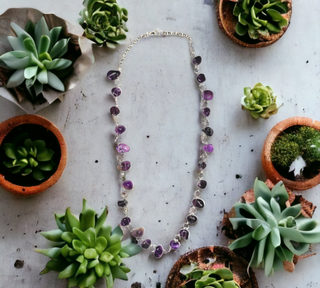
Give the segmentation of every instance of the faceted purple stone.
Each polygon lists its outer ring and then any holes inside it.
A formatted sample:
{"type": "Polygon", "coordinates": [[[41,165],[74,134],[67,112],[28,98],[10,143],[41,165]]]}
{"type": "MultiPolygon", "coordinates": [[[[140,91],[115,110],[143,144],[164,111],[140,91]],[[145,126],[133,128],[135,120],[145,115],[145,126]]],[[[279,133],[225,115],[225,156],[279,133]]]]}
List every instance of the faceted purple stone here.
{"type": "Polygon", "coordinates": [[[130,169],[131,165],[132,164],[128,161],[123,161],[120,165],[121,172],[122,171],[128,171],[130,169]]]}
{"type": "Polygon", "coordinates": [[[161,245],[157,245],[159,246],[156,246],[154,253],[154,257],[158,259],[162,257],[163,255],[163,247],[161,245]]]}
{"type": "Polygon", "coordinates": [[[203,180],[200,180],[198,183],[198,187],[202,189],[205,189],[207,185],[207,181],[203,180]]]}
{"type": "Polygon", "coordinates": [[[124,226],[126,226],[130,224],[131,220],[129,217],[124,217],[121,221],[121,225],[124,226]]]}
{"type": "Polygon", "coordinates": [[[112,88],[111,92],[114,97],[116,97],[120,96],[122,91],[121,90],[119,87],[115,87],[113,88],[112,88]]]}
{"type": "Polygon", "coordinates": [[[196,56],[194,59],[193,57],[192,64],[196,65],[200,65],[200,64],[202,60],[201,56],[196,56]]]}
{"type": "Polygon", "coordinates": [[[198,83],[202,83],[206,81],[206,78],[204,74],[199,74],[197,77],[197,81],[198,83]]]}
{"type": "Polygon", "coordinates": [[[180,246],[180,244],[177,240],[174,240],[170,241],[170,246],[173,250],[177,250],[180,246]]]}
{"type": "Polygon", "coordinates": [[[151,240],[149,239],[144,240],[141,244],[141,247],[144,249],[148,249],[149,248],[151,244],[151,240]]]}
{"type": "Polygon", "coordinates": [[[128,201],[125,199],[121,200],[119,200],[117,204],[118,204],[119,207],[125,207],[127,205],[128,201]]]}
{"type": "Polygon", "coordinates": [[[208,153],[212,153],[214,150],[214,148],[212,144],[208,144],[203,146],[203,150],[208,153]]]}
{"type": "Polygon", "coordinates": [[[206,90],[202,92],[203,99],[206,100],[212,100],[213,98],[213,92],[209,90],[206,90]]]}
{"type": "Polygon", "coordinates": [[[110,114],[115,116],[119,114],[120,112],[119,108],[115,106],[114,106],[110,108],[110,114]]]}
{"type": "Polygon", "coordinates": [[[119,125],[115,127],[115,132],[119,135],[120,135],[125,132],[126,129],[125,126],[121,125],[119,125]]]}
{"type": "Polygon", "coordinates": [[[129,180],[125,180],[127,181],[122,182],[122,187],[127,190],[132,190],[133,188],[133,182],[129,180]]]}
{"type": "Polygon", "coordinates": [[[194,200],[193,198],[192,204],[196,207],[201,209],[202,207],[203,209],[205,204],[203,200],[199,198],[195,198],[194,200]]]}
{"type": "Polygon", "coordinates": [[[199,164],[198,162],[198,167],[200,170],[204,170],[206,167],[207,166],[205,162],[200,162],[199,164]]]}
{"type": "Polygon", "coordinates": [[[212,136],[214,133],[213,129],[209,127],[207,127],[202,130],[207,136],[212,136]]]}
{"type": "Polygon", "coordinates": [[[180,235],[183,239],[188,240],[189,236],[190,236],[190,232],[186,229],[182,229],[182,231],[181,229],[179,233],[180,235]]]}
{"type": "Polygon", "coordinates": [[[136,227],[138,228],[134,228],[131,232],[132,236],[136,238],[139,238],[143,236],[145,231],[144,227],[136,227]]]}
{"type": "Polygon", "coordinates": [[[123,143],[121,143],[117,145],[116,148],[117,152],[120,153],[125,153],[130,151],[130,147],[127,145],[123,143]]]}
{"type": "Polygon", "coordinates": [[[196,215],[190,214],[187,216],[187,222],[188,220],[189,224],[195,224],[197,222],[198,218],[196,215]]]}
{"type": "Polygon", "coordinates": [[[202,110],[202,114],[206,117],[208,117],[209,116],[211,111],[210,108],[207,107],[202,110]]]}
{"type": "Polygon", "coordinates": [[[109,72],[108,70],[107,77],[108,79],[112,81],[118,79],[121,73],[120,71],[116,70],[110,70],[109,72]]]}

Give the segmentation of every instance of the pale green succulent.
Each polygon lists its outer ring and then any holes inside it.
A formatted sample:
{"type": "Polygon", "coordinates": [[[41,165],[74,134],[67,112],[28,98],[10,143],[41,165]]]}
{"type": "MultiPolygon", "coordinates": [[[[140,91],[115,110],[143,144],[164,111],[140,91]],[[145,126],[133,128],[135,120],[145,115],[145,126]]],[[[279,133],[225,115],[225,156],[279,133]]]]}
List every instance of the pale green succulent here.
{"type": "Polygon", "coordinates": [[[266,276],[272,275],[274,271],[283,269],[283,261],[288,261],[293,262],[293,255],[301,255],[307,252],[311,243],[320,243],[320,226],[318,222],[310,218],[305,218],[301,213],[301,203],[290,207],[286,207],[286,200],[290,199],[282,181],[278,182],[271,191],[265,183],[256,179],[254,187],[255,202],[251,204],[243,203],[238,203],[234,205],[236,216],[235,218],[230,218],[234,231],[244,225],[252,231],[232,242],[228,247],[233,250],[246,247],[251,244],[254,248],[249,265],[250,267],[260,267],[264,268],[266,276]]]}
{"type": "Polygon", "coordinates": [[[219,288],[239,288],[239,286],[233,279],[233,274],[231,270],[227,268],[212,269],[208,270],[199,269],[195,263],[191,263],[193,264],[181,266],[180,273],[186,276],[186,278],[180,287],[184,288],[188,287],[201,288],[208,288],[212,287],[219,288]]]}
{"type": "Polygon", "coordinates": [[[251,116],[256,119],[260,117],[265,119],[269,119],[270,115],[276,114],[281,106],[277,108],[276,98],[273,94],[273,90],[269,86],[265,86],[261,83],[257,83],[252,90],[249,86],[244,88],[244,92],[245,96],[241,100],[242,107],[250,112],[251,116]]]}
{"type": "Polygon", "coordinates": [[[108,211],[106,207],[98,218],[95,211],[87,207],[87,201],[83,198],[83,207],[79,219],[71,213],[70,208],[67,208],[65,214],[61,215],[55,214],[55,219],[59,229],[40,233],[47,239],[56,243],[54,248],[35,250],[51,258],[44,270],[39,274],[45,274],[52,270],[59,272],[59,279],[68,278],[68,287],[93,288],[96,281],[102,277],[106,278],[106,282],[107,288],[113,288],[115,278],[126,280],[128,279],[126,274],[131,271],[123,264],[123,258],[133,256],[141,251],[141,247],[131,243],[131,239],[121,242],[123,236],[123,232],[119,226],[112,230],[111,226],[104,226],[108,211]]]}
{"type": "Polygon", "coordinates": [[[11,69],[16,70],[8,80],[6,87],[13,88],[25,83],[25,86],[32,97],[35,97],[42,93],[44,85],[48,85],[59,91],[65,91],[64,85],[55,73],[65,69],[73,65],[71,60],[60,58],[67,52],[69,39],[58,39],[63,27],[54,27],[49,32],[49,29],[43,16],[40,21],[35,25],[30,21],[26,24],[25,31],[15,23],[10,24],[17,37],[11,36],[7,37],[10,44],[14,50],[6,53],[0,56],[0,63],[11,69]]]}
{"type": "Polygon", "coordinates": [[[83,5],[86,7],[79,13],[81,17],[80,24],[84,28],[86,37],[100,45],[106,44],[107,47],[111,48],[115,48],[118,41],[126,39],[126,35],[125,32],[128,32],[126,25],[128,18],[128,11],[124,8],[122,8],[118,5],[116,0],[84,0],[83,5]]]}
{"type": "Polygon", "coordinates": [[[286,2],[279,0],[239,0],[235,5],[233,12],[233,15],[237,17],[238,19],[235,30],[239,36],[244,36],[248,34],[251,39],[255,39],[266,38],[273,34],[279,33],[283,28],[287,27],[289,23],[286,17],[282,15],[288,12],[288,5],[286,2]]]}

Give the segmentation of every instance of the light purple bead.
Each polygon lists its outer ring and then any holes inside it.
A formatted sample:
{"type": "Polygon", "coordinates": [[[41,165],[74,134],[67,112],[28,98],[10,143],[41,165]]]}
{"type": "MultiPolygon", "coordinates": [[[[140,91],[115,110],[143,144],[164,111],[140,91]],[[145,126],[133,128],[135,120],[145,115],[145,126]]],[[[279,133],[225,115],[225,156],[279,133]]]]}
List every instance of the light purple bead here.
{"type": "Polygon", "coordinates": [[[120,166],[121,167],[121,171],[128,171],[130,169],[131,165],[132,164],[128,161],[123,161],[120,166]]]}
{"type": "Polygon", "coordinates": [[[203,150],[208,153],[212,153],[214,150],[214,148],[212,144],[208,144],[203,146],[203,150]]]}
{"type": "Polygon", "coordinates": [[[151,240],[149,239],[144,240],[141,244],[141,247],[144,249],[148,249],[149,248],[151,244],[151,240]]]}
{"type": "Polygon", "coordinates": [[[126,226],[130,224],[131,220],[129,217],[124,217],[121,221],[121,226],[126,226]]]}
{"type": "Polygon", "coordinates": [[[145,231],[144,227],[136,227],[138,228],[134,228],[131,232],[132,236],[136,238],[139,238],[143,236],[145,231]]]}
{"type": "Polygon", "coordinates": [[[133,182],[129,180],[125,180],[127,181],[122,182],[122,187],[127,190],[132,190],[133,188],[133,182]]]}
{"type": "Polygon", "coordinates": [[[200,64],[202,60],[201,56],[196,56],[194,59],[193,57],[192,64],[196,65],[200,65],[200,64]]]}
{"type": "Polygon", "coordinates": [[[204,74],[199,74],[197,77],[197,81],[198,83],[202,83],[206,81],[206,78],[204,74]]]}
{"type": "Polygon", "coordinates": [[[211,111],[210,108],[207,107],[202,110],[202,114],[206,117],[208,117],[209,116],[211,111]]]}
{"type": "Polygon", "coordinates": [[[188,240],[189,236],[190,236],[190,232],[186,229],[182,229],[182,231],[181,229],[179,233],[180,235],[183,239],[188,240]]]}
{"type": "Polygon", "coordinates": [[[180,247],[180,243],[176,240],[172,240],[170,243],[170,247],[174,250],[176,250],[180,247]]]}
{"type": "Polygon", "coordinates": [[[212,100],[213,98],[213,92],[209,90],[206,90],[202,92],[202,97],[203,95],[204,100],[212,100]]]}
{"type": "Polygon", "coordinates": [[[116,70],[111,70],[107,72],[107,78],[112,81],[118,79],[121,73],[120,71],[116,70]]]}
{"type": "Polygon", "coordinates": [[[120,153],[125,153],[130,151],[130,147],[127,145],[123,143],[121,143],[117,145],[116,148],[117,152],[120,153]]]}
{"type": "Polygon", "coordinates": [[[154,257],[158,259],[162,257],[164,250],[163,252],[163,247],[161,245],[157,245],[159,246],[156,246],[154,253],[154,257]]]}
{"type": "Polygon", "coordinates": [[[126,129],[125,126],[121,125],[119,125],[115,127],[115,132],[119,135],[120,135],[125,132],[126,129]]]}
{"type": "Polygon", "coordinates": [[[119,87],[115,87],[113,88],[112,88],[111,92],[114,97],[116,97],[120,96],[122,91],[121,90],[119,87]]]}

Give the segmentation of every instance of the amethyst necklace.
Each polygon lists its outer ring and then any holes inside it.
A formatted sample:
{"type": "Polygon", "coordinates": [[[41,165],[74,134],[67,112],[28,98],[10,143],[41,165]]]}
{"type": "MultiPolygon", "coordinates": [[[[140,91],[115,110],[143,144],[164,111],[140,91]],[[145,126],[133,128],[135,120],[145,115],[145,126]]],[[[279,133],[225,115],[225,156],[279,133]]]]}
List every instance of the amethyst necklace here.
{"type": "Polygon", "coordinates": [[[116,135],[115,142],[116,156],[118,163],[118,169],[120,170],[121,198],[118,202],[118,206],[123,209],[124,217],[121,221],[121,226],[128,229],[137,240],[139,244],[143,248],[150,251],[156,259],[160,259],[163,255],[176,250],[180,247],[182,240],[188,240],[190,235],[189,226],[197,223],[198,219],[196,215],[197,210],[203,208],[205,204],[204,200],[200,198],[202,190],[206,188],[207,184],[203,177],[203,171],[206,167],[207,155],[213,152],[213,145],[208,143],[208,139],[213,135],[213,131],[209,126],[209,121],[207,117],[210,115],[210,108],[207,107],[207,101],[213,99],[213,91],[207,90],[204,83],[206,79],[204,74],[199,72],[199,65],[201,62],[201,57],[196,55],[193,48],[193,43],[191,38],[188,34],[176,32],[158,31],[151,31],[139,36],[132,42],[123,55],[121,59],[117,70],[110,70],[107,74],[108,79],[115,82],[115,87],[111,88],[111,93],[115,101],[115,105],[109,109],[114,121],[116,135]],[[129,216],[128,204],[128,200],[129,191],[133,189],[133,182],[127,179],[127,174],[131,166],[130,162],[124,159],[124,154],[130,151],[129,146],[121,142],[121,136],[126,130],[125,126],[119,124],[118,114],[120,113],[118,102],[118,98],[122,93],[120,81],[120,77],[123,63],[127,54],[138,41],[144,38],[152,36],[173,36],[184,37],[188,39],[191,57],[191,61],[200,92],[200,97],[201,127],[202,131],[200,135],[200,146],[201,150],[199,158],[197,180],[194,195],[184,222],[176,235],[168,241],[168,248],[158,244],[153,244],[150,239],[144,237],[145,229],[142,227],[133,226],[133,222],[129,216]]]}

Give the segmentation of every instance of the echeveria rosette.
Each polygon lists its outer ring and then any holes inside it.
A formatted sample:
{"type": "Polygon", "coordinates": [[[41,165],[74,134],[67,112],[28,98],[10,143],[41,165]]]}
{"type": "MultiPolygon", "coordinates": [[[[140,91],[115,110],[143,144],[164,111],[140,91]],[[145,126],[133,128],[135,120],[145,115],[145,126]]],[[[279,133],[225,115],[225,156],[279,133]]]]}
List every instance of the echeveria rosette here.
{"type": "Polygon", "coordinates": [[[56,247],[48,249],[37,249],[36,251],[45,255],[51,258],[44,270],[39,274],[45,274],[52,270],[59,272],[59,279],[67,278],[69,282],[67,287],[93,288],[96,281],[102,277],[106,278],[106,282],[107,288],[112,288],[116,277],[125,280],[129,279],[126,274],[131,271],[122,262],[123,258],[133,256],[141,251],[141,247],[131,243],[131,238],[122,242],[123,232],[119,226],[112,230],[111,226],[104,226],[108,211],[106,207],[98,218],[95,211],[87,207],[87,202],[84,198],[82,212],[78,218],[71,213],[70,208],[67,208],[64,215],[59,215],[55,214],[55,219],[59,229],[40,233],[46,238],[51,241],[57,242],[56,247]]]}
{"type": "Polygon", "coordinates": [[[283,28],[287,27],[289,23],[285,14],[288,12],[288,7],[287,3],[280,0],[239,0],[236,4],[233,11],[233,15],[237,17],[238,19],[235,30],[239,36],[244,36],[248,34],[251,39],[268,39],[270,36],[270,34],[276,34],[280,32],[283,28]]]}
{"type": "Polygon", "coordinates": [[[8,68],[16,70],[11,76],[6,84],[7,88],[14,88],[24,83],[30,95],[34,97],[42,93],[44,85],[48,85],[59,91],[65,91],[64,83],[56,76],[55,72],[63,70],[73,65],[71,60],[60,58],[68,51],[68,43],[69,39],[59,39],[59,37],[62,27],[54,27],[50,31],[43,16],[40,21],[35,25],[30,21],[26,24],[25,31],[12,21],[11,26],[17,37],[9,36],[7,38],[11,46],[15,50],[6,53],[0,56],[0,61],[8,68]]]}
{"type": "Polygon", "coordinates": [[[244,92],[245,96],[241,100],[242,107],[250,112],[251,116],[256,119],[260,117],[264,119],[268,119],[271,115],[276,114],[281,106],[277,108],[276,98],[273,94],[273,90],[269,86],[265,86],[261,83],[257,83],[252,90],[249,86],[244,88],[244,92]]]}
{"type": "Polygon", "coordinates": [[[263,182],[256,179],[254,187],[255,202],[251,204],[243,203],[238,203],[234,205],[236,216],[235,218],[229,218],[235,230],[244,225],[253,230],[233,242],[228,246],[232,250],[246,247],[252,244],[254,248],[249,265],[250,267],[260,267],[264,268],[266,276],[272,275],[274,271],[283,269],[283,261],[287,261],[292,262],[294,255],[301,255],[307,252],[310,244],[320,242],[320,224],[311,218],[305,218],[301,213],[301,203],[290,207],[286,207],[286,202],[289,198],[288,194],[282,182],[278,182],[271,191],[263,182]]]}
{"type": "Polygon", "coordinates": [[[85,0],[82,4],[86,7],[79,13],[81,17],[80,24],[84,28],[85,32],[85,36],[99,45],[105,45],[110,48],[115,48],[118,43],[118,41],[126,39],[126,32],[128,32],[126,25],[128,18],[128,11],[124,8],[122,8],[118,5],[116,0],[85,0]]]}

